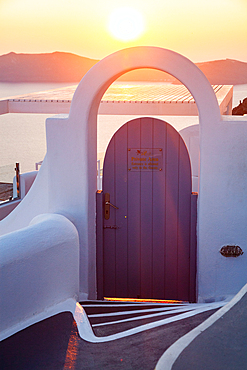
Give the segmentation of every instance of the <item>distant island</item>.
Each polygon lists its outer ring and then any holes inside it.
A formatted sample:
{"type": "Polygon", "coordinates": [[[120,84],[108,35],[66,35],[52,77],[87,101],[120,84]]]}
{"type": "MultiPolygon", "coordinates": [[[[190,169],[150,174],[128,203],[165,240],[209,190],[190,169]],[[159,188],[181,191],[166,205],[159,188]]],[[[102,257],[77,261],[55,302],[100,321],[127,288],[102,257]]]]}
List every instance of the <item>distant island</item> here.
{"type": "MultiPolygon", "coordinates": [[[[0,82],[65,82],[78,83],[89,69],[98,62],[98,60],[82,57],[72,53],[58,52],[39,54],[21,54],[12,52],[7,54],[0,56],[0,82]]],[[[226,59],[207,62],[197,63],[196,64],[206,76],[211,84],[225,84],[234,85],[247,83],[247,63],[230,59],[226,59]]],[[[174,77],[166,73],[160,71],[149,69],[141,69],[127,73],[118,80],[123,81],[136,81],[163,82],[180,83],[174,77]]]]}

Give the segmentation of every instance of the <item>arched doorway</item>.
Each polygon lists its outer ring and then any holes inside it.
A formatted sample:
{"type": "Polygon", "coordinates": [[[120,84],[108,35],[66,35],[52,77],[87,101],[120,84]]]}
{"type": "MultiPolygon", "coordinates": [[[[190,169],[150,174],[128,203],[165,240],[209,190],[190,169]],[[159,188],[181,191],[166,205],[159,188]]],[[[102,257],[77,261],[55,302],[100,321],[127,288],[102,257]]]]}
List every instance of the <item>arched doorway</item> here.
{"type": "Polygon", "coordinates": [[[96,208],[95,193],[97,189],[97,182],[95,165],[97,158],[97,116],[99,105],[103,95],[107,89],[118,77],[131,70],[142,68],[154,68],[169,73],[182,82],[189,90],[195,99],[199,114],[200,132],[209,130],[211,131],[213,122],[220,122],[221,117],[217,99],[209,82],[199,68],[186,58],[172,51],[154,47],[136,47],[119,51],[107,57],[95,65],[84,77],[80,83],[74,95],[68,120],[68,129],[73,138],[73,146],[76,141],[80,145],[81,171],[77,176],[81,187],[80,199],[81,209],[77,208],[78,226],[80,241],[80,292],[86,294],[89,298],[94,298],[96,293],[96,247],[95,216],[96,208]]]}
{"type": "Polygon", "coordinates": [[[140,298],[167,299],[172,300],[195,301],[196,245],[196,196],[192,194],[190,158],[185,145],[179,133],[168,123],[151,117],[145,117],[132,120],[124,124],[113,136],[106,151],[103,174],[103,193],[98,193],[98,227],[97,263],[98,291],[99,297],[140,298]]]}

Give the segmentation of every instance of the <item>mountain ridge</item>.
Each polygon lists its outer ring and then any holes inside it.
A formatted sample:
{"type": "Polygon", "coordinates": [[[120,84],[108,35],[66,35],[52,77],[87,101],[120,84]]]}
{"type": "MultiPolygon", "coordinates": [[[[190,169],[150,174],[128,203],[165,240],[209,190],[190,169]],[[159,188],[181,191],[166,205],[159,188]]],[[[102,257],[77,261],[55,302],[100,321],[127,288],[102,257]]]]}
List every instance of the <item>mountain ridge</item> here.
{"type": "MultiPolygon", "coordinates": [[[[32,54],[11,52],[0,56],[0,82],[65,82],[78,83],[81,79],[92,66],[96,64],[99,60],[85,57],[70,53],[56,51],[51,53],[42,53],[32,54]]],[[[234,85],[247,83],[247,63],[232,59],[223,59],[219,60],[195,63],[202,71],[206,76],[211,84],[225,84],[234,85]]],[[[150,69],[139,69],[127,73],[119,78],[120,81],[137,81],[162,82],[181,83],[168,73],[150,69]]]]}

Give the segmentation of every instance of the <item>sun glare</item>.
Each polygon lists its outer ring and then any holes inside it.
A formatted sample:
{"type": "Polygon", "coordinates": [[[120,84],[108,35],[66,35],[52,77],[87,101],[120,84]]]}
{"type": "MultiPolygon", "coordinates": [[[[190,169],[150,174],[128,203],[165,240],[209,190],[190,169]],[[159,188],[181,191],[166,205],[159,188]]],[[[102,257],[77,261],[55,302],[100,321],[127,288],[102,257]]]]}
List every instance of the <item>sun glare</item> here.
{"type": "Polygon", "coordinates": [[[143,18],[140,12],[135,9],[128,7],[124,7],[116,9],[112,12],[109,21],[109,29],[112,35],[117,39],[124,41],[128,41],[133,40],[139,37],[143,33],[144,29],[144,23],[143,18]]]}

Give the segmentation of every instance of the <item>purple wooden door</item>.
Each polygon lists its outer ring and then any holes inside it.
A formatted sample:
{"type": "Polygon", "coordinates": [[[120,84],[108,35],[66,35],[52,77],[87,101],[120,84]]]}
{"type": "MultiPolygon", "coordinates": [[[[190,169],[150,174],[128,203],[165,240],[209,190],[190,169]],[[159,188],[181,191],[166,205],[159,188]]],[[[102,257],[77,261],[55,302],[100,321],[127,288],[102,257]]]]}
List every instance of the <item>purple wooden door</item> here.
{"type": "Polygon", "coordinates": [[[103,172],[103,192],[107,205],[103,218],[103,243],[98,254],[98,287],[99,295],[107,297],[148,298],[195,301],[196,236],[195,238],[196,201],[192,200],[191,185],[191,169],[189,156],[185,145],[180,135],[172,126],[165,122],[154,118],[138,118],[124,124],[113,136],[108,146],[105,158],[103,172]]]}

